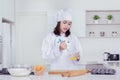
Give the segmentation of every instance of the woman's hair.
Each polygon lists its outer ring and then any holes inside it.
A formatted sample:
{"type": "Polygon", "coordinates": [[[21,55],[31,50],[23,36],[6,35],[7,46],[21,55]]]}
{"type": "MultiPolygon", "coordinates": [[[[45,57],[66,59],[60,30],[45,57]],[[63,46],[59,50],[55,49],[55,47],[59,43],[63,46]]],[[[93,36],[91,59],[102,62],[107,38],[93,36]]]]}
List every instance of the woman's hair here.
{"type": "MultiPolygon", "coordinates": [[[[54,31],[53,31],[55,35],[60,36],[60,23],[59,21],[54,29],[54,31]]],[[[65,32],[65,36],[68,37],[70,34],[70,29],[65,32]]]]}

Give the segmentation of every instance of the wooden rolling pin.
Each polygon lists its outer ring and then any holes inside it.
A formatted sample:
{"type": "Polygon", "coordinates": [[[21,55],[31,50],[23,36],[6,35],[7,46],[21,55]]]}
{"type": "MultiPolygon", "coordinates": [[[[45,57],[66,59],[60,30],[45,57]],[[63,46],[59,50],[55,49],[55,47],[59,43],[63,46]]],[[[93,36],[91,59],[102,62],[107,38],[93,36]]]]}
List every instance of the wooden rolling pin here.
{"type": "Polygon", "coordinates": [[[62,74],[67,72],[69,71],[61,70],[55,70],[53,71],[49,71],[48,74],[62,74]]]}
{"type": "Polygon", "coordinates": [[[63,76],[64,77],[70,77],[77,76],[84,75],[89,72],[87,69],[82,69],[84,70],[74,70],[62,71],[50,71],[49,74],[59,74],[63,76]]]}
{"type": "Polygon", "coordinates": [[[89,71],[86,69],[82,70],[77,70],[69,71],[65,73],[62,74],[63,77],[71,77],[84,75],[88,73],[89,71]]]}

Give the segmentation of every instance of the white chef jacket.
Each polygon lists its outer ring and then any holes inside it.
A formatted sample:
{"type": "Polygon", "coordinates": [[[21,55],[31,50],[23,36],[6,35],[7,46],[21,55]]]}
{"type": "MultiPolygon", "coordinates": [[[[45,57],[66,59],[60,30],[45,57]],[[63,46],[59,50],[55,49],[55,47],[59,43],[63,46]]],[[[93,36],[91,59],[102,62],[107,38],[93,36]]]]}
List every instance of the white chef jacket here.
{"type": "Polygon", "coordinates": [[[80,67],[76,64],[81,61],[82,57],[82,49],[80,43],[75,35],[70,34],[68,37],[65,37],[65,34],[60,36],[56,36],[54,33],[50,33],[43,41],[42,48],[42,55],[43,59],[45,59],[50,62],[50,67],[51,65],[50,69],[53,70],[75,70],[79,68],[80,67]],[[75,54],[76,52],[80,52],[80,61],[71,61],[70,58],[70,54],[75,54]],[[66,49],[62,51],[59,50],[59,46],[62,41],[66,41],[65,42],[67,45],[67,49],[66,49]]]}

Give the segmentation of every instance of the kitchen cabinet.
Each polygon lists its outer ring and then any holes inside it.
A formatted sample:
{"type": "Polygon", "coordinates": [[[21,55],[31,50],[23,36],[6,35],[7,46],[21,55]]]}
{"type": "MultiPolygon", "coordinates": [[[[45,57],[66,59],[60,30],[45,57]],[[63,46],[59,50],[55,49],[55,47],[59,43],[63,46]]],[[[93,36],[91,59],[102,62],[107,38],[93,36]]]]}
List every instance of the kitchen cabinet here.
{"type": "Polygon", "coordinates": [[[11,48],[12,50],[11,46],[12,44],[11,43],[12,39],[11,41],[12,38],[9,37],[11,37],[10,32],[11,34],[10,30],[10,27],[14,26],[13,25],[13,23],[15,19],[14,20],[15,16],[14,10],[15,12],[14,8],[15,10],[15,4],[14,6],[15,1],[14,3],[15,0],[0,0],[0,31],[1,41],[0,50],[1,48],[0,57],[1,64],[0,68],[3,67],[7,67],[7,64],[8,66],[11,62],[10,63],[11,59],[11,48]],[[7,31],[4,31],[5,30],[7,31]]]}
{"type": "Polygon", "coordinates": [[[120,13],[120,10],[87,10],[86,13],[86,36],[89,37],[100,37],[98,38],[106,37],[110,37],[119,38],[120,36],[120,15],[119,17],[120,13]],[[96,20],[93,19],[94,15],[98,15],[100,18],[97,20],[97,23],[95,22],[96,20]],[[112,15],[112,20],[108,20],[107,17],[108,15],[112,15]]]}

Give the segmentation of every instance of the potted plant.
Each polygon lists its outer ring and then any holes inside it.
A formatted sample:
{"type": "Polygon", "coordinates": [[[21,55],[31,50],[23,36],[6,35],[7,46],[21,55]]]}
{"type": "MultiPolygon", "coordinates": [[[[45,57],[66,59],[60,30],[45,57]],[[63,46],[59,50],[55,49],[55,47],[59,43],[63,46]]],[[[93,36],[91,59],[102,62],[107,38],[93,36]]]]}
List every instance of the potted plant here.
{"type": "Polygon", "coordinates": [[[99,15],[94,15],[93,18],[94,22],[97,23],[98,23],[99,18],[100,19],[99,15]]]}
{"type": "Polygon", "coordinates": [[[111,23],[113,18],[114,17],[110,14],[108,15],[107,16],[108,23],[111,23]]]}

